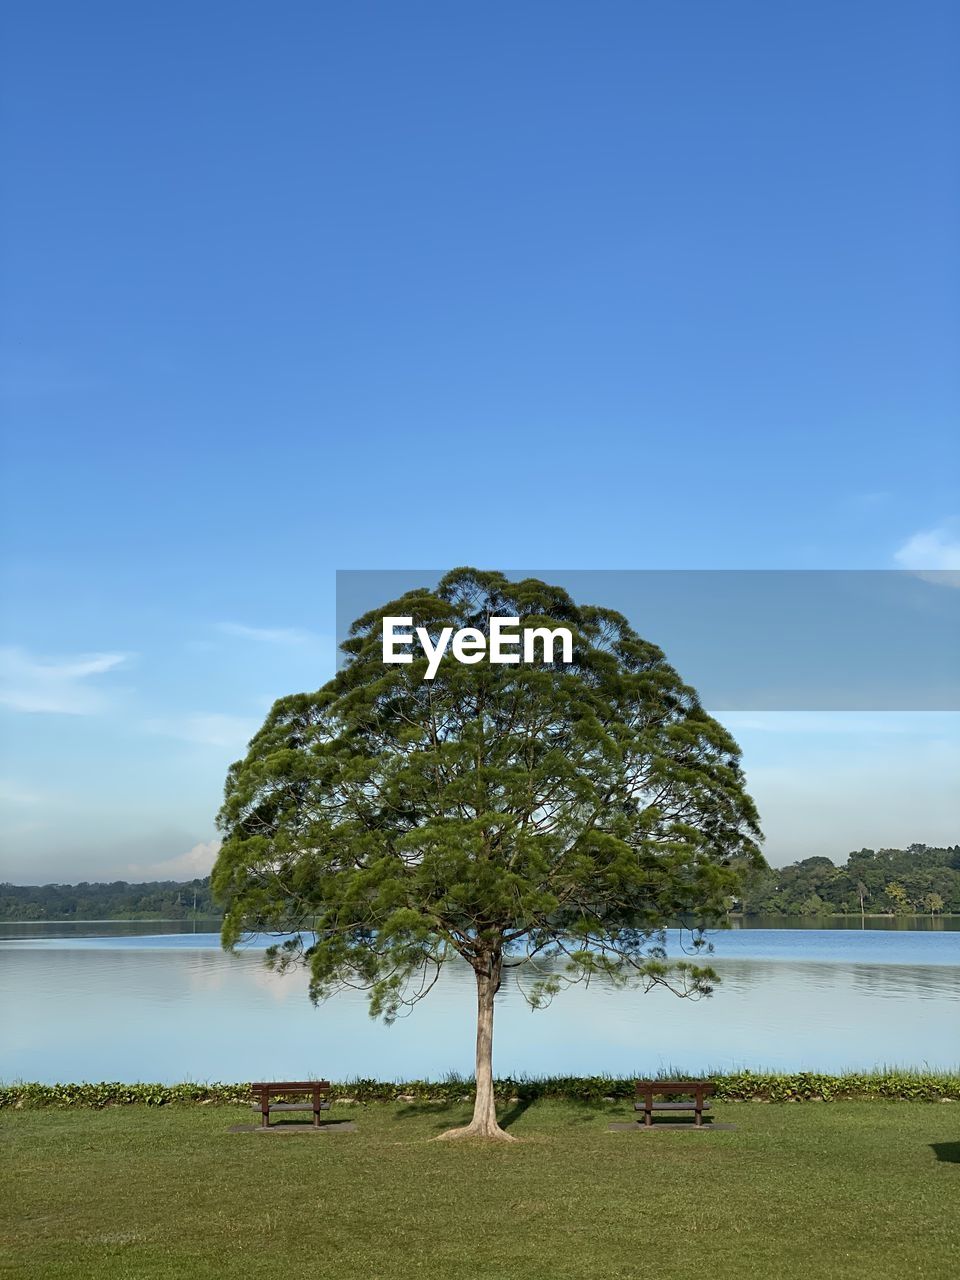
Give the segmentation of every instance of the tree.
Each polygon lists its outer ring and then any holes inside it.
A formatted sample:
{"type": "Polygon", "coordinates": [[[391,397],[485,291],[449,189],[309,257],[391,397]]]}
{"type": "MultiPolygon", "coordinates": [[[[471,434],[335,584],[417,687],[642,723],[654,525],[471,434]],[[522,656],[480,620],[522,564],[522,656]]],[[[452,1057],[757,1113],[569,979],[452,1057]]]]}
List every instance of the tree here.
{"type": "Polygon", "coordinates": [[[945,905],[943,897],[938,892],[930,892],[923,898],[923,907],[931,916],[942,912],[945,905]]]}
{"type": "Polygon", "coordinates": [[[817,916],[823,914],[824,903],[822,898],[817,893],[811,893],[800,905],[800,914],[807,916],[817,916]]]}
{"type": "Polygon", "coordinates": [[[322,690],[277,701],[242,761],[230,767],[219,825],[224,837],[212,883],[225,908],[222,941],[230,949],[249,931],[292,935],[268,949],[267,960],[280,971],[302,962],[309,968],[311,997],[317,1002],[347,984],[368,989],[371,1014],[390,1020],[429,991],[446,960],[458,955],[473,968],[477,987],[476,1095],[472,1122],[447,1136],[508,1137],[497,1125],[493,1094],[492,1043],[495,998],[509,972],[535,1007],[569,983],[602,975],[614,982],[667,987],[684,997],[709,994],[715,973],[687,958],[669,962],[664,944],[666,924],[719,920],[746,867],[762,865],[756,810],[744,787],[737,746],[655,647],[640,638],[621,615],[602,608],[576,605],[564,591],[533,579],[512,583],[500,574],[461,569],[447,575],[435,591],[417,590],[358,619],[343,646],[347,663],[322,690]],[[487,635],[490,616],[517,618],[521,627],[569,627],[574,637],[573,661],[464,665],[448,653],[431,681],[423,657],[401,666],[383,663],[382,617],[412,617],[435,641],[442,627],[474,627],[487,635]]]}
{"type": "Polygon", "coordinates": [[[821,899],[824,912],[845,912],[858,910],[864,923],[868,905],[873,911],[894,911],[906,915],[912,910],[929,910],[924,903],[930,894],[940,895],[945,913],[960,913],[960,850],[956,847],[933,847],[914,843],[906,849],[861,850],[850,853],[844,866],[836,868],[823,857],[809,858],[775,870],[769,868],[750,874],[742,908],[749,915],[771,913],[793,915],[803,914],[805,901],[814,893],[821,899]],[[893,887],[892,897],[887,888],[890,883],[893,887]]]}
{"type": "Polygon", "coordinates": [[[894,881],[887,884],[885,888],[885,893],[892,904],[895,914],[908,914],[910,909],[910,904],[907,893],[903,885],[894,881]]]}
{"type": "Polygon", "coordinates": [[[868,890],[866,885],[863,880],[858,878],[856,882],[856,892],[858,897],[861,917],[861,925],[864,926],[865,916],[865,900],[868,890]]]}

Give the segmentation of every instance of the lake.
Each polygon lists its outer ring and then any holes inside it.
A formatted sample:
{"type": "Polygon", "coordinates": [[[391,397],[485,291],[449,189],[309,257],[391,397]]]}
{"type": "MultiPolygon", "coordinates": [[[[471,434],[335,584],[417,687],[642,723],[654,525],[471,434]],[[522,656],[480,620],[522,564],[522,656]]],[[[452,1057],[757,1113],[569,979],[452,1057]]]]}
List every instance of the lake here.
{"type": "MultiPolygon", "coordinates": [[[[0,1079],[160,1081],[330,1077],[438,1078],[452,1071],[473,1074],[474,998],[473,974],[462,964],[448,968],[431,994],[391,1028],[370,1020],[362,993],[344,993],[316,1009],[308,1002],[303,974],[278,977],[263,969],[261,948],[250,946],[234,957],[221,952],[215,926],[177,922],[100,922],[76,924],[0,924],[0,1079]]],[[[744,927],[712,933],[715,952],[709,959],[723,979],[713,998],[692,1002],[658,989],[648,994],[613,989],[602,981],[563,992],[547,1010],[532,1012],[507,980],[498,998],[494,1046],[496,1073],[645,1075],[669,1068],[690,1072],[740,1069],[837,1071],[892,1066],[958,1069],[960,1058],[960,922],[868,920],[862,930],[856,920],[810,926],[744,927]]]]}

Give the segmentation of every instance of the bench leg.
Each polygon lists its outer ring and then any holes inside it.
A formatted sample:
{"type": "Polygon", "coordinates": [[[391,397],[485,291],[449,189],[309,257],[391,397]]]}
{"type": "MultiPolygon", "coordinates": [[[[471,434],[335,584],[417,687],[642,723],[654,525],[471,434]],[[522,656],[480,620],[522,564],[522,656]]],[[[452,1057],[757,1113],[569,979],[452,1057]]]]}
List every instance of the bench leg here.
{"type": "Polygon", "coordinates": [[[646,1107],[644,1114],[644,1123],[645,1127],[652,1127],[653,1123],[653,1119],[652,1108],[646,1107]]]}
{"type": "Polygon", "coordinates": [[[269,1104],[265,1102],[261,1105],[261,1127],[269,1127],[269,1104]]]}

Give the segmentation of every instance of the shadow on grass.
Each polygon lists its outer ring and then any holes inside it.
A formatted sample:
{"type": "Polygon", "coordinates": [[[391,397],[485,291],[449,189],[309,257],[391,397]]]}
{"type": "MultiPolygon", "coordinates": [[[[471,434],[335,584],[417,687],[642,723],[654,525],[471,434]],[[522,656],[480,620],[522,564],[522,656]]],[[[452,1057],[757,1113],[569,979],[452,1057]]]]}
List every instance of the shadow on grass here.
{"type": "MultiPolygon", "coordinates": [[[[564,1125],[587,1125],[602,1120],[606,1121],[616,1117],[619,1113],[620,1104],[614,1104],[593,1100],[564,1100],[562,1102],[564,1113],[564,1125]]],[[[562,1101],[553,1099],[544,1099],[543,1102],[562,1101]]]]}
{"type": "Polygon", "coordinates": [[[948,1142],[930,1144],[932,1149],[935,1154],[938,1161],[960,1164],[960,1141],[948,1142]]]}
{"type": "Polygon", "coordinates": [[[460,1104],[445,1102],[420,1102],[406,1104],[395,1113],[397,1118],[401,1120],[411,1118],[434,1118],[437,1122],[432,1126],[438,1133],[468,1123],[472,1112],[472,1107],[465,1103],[460,1104]]]}
{"type": "Polygon", "coordinates": [[[519,1099],[509,1105],[509,1109],[499,1114],[499,1122],[502,1129],[508,1129],[514,1124],[533,1103],[533,1099],[519,1099]]]}
{"type": "MultiPolygon", "coordinates": [[[[436,1121],[434,1128],[439,1132],[469,1123],[472,1113],[472,1103],[453,1103],[445,1101],[430,1102],[425,1101],[406,1104],[395,1113],[398,1119],[434,1117],[436,1121]]],[[[564,1101],[564,1125],[587,1125],[596,1122],[600,1118],[608,1118],[609,1105],[590,1101],[564,1101]]],[[[532,1105],[550,1100],[531,1097],[498,1104],[497,1110],[499,1122],[502,1128],[507,1129],[514,1125],[532,1105]]]]}
{"type": "Polygon", "coordinates": [[[645,1126],[642,1121],[636,1123],[638,1128],[650,1128],[658,1130],[666,1130],[671,1128],[688,1129],[700,1128],[708,1129],[714,1126],[712,1120],[705,1118],[700,1126],[696,1126],[693,1120],[687,1120],[680,1118],[656,1119],[652,1126],[645,1126]]]}
{"type": "MultiPolygon", "coordinates": [[[[268,1129],[306,1129],[336,1127],[353,1119],[343,1116],[340,1117],[322,1119],[318,1125],[314,1125],[312,1120],[284,1119],[271,1120],[268,1129]]],[[[258,1119],[254,1122],[257,1127],[262,1127],[258,1119]]]]}

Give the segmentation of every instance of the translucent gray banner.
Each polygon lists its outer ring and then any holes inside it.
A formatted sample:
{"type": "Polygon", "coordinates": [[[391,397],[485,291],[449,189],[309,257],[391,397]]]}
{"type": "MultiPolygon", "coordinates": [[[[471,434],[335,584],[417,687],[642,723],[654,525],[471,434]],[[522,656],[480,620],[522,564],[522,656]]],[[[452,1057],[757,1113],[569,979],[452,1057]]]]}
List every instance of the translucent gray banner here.
{"type": "MultiPolygon", "coordinates": [[[[960,711],[960,574],[943,571],[924,572],[869,570],[780,571],[568,570],[502,570],[511,581],[532,576],[566,589],[577,603],[608,607],[623,613],[642,637],[660,646],[684,680],[698,689],[704,706],[715,711],[960,711]]],[[[354,619],[369,611],[381,609],[411,588],[434,588],[446,570],[345,570],[337,573],[337,641],[344,640],[354,619]]]]}

